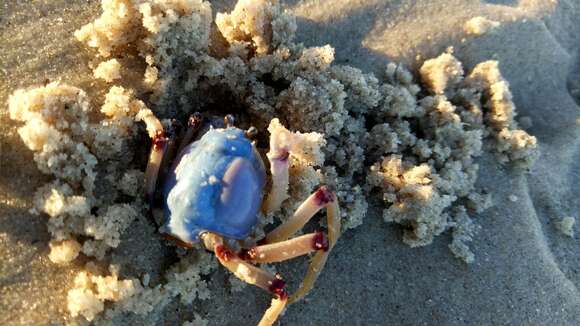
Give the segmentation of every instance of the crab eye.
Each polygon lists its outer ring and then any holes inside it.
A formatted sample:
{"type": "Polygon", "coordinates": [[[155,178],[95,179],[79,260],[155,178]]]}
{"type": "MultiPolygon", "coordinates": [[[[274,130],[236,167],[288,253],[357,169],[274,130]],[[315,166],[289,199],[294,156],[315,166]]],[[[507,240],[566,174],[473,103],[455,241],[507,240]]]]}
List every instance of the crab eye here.
{"type": "Polygon", "coordinates": [[[264,178],[247,159],[241,158],[236,158],[231,163],[225,173],[222,180],[222,191],[215,212],[217,221],[226,221],[230,227],[236,228],[240,231],[245,230],[249,231],[256,223],[258,209],[261,201],[264,178]]]}

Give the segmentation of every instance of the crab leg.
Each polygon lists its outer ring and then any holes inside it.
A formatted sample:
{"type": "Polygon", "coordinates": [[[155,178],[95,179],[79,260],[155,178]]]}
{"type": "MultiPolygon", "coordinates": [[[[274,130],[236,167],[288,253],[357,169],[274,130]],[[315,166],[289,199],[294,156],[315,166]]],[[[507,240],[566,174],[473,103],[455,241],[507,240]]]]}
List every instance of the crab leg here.
{"type": "Polygon", "coordinates": [[[305,225],[319,210],[325,207],[327,207],[329,239],[332,247],[336,241],[340,230],[340,220],[338,214],[338,206],[335,194],[328,190],[327,186],[322,186],[305,200],[288,220],[267,234],[263,242],[266,243],[273,243],[285,240],[289,238],[305,225]]]}
{"type": "Polygon", "coordinates": [[[150,203],[153,203],[157,180],[163,157],[167,150],[169,140],[166,136],[163,126],[161,123],[150,110],[142,110],[137,114],[137,119],[143,121],[146,125],[148,133],[152,140],[152,146],[148,163],[145,174],[145,187],[146,195],[150,203]]]}
{"type": "Polygon", "coordinates": [[[299,289],[289,298],[288,303],[293,303],[299,300],[303,297],[310,291],[325,265],[328,258],[328,251],[326,252],[317,252],[312,259],[307,272],[301,284],[299,289]]]}
{"type": "Polygon", "coordinates": [[[288,172],[289,164],[289,152],[285,150],[276,151],[271,148],[267,155],[270,165],[270,170],[272,178],[272,184],[271,189],[264,202],[263,206],[263,210],[265,214],[271,213],[277,210],[281,207],[282,202],[288,198],[289,170],[288,172]]]}
{"type": "Polygon", "coordinates": [[[269,129],[270,133],[269,150],[266,155],[269,161],[272,181],[271,188],[263,203],[262,210],[264,214],[268,214],[278,210],[283,202],[289,197],[288,193],[289,185],[289,164],[290,148],[293,142],[292,135],[289,131],[284,128],[276,128],[275,125],[280,123],[275,118],[270,124],[274,123],[274,127],[269,129]]]}
{"type": "Polygon", "coordinates": [[[178,150],[177,155],[181,154],[184,148],[191,143],[197,133],[200,129],[203,123],[203,116],[198,112],[196,112],[190,116],[188,120],[188,127],[182,139],[178,150]]]}
{"type": "Polygon", "coordinates": [[[325,265],[330,252],[336,243],[340,234],[341,224],[338,201],[335,199],[326,206],[327,212],[328,236],[328,250],[318,250],[311,261],[306,274],[298,290],[289,298],[288,302],[292,303],[299,300],[310,291],[325,265]]]}
{"type": "Polygon", "coordinates": [[[282,298],[276,298],[272,299],[271,306],[267,309],[259,323],[258,326],[270,326],[274,324],[280,315],[283,311],[288,302],[287,297],[282,298]]]}
{"type": "Polygon", "coordinates": [[[152,203],[154,199],[154,195],[156,187],[157,179],[159,172],[162,160],[167,150],[168,138],[164,136],[163,130],[162,132],[157,133],[152,140],[152,147],[150,155],[145,174],[145,187],[146,195],[150,203],[152,203]]]}
{"type": "Polygon", "coordinates": [[[300,287],[289,299],[289,303],[297,301],[309,292],[324,266],[327,260],[329,254],[339,237],[341,224],[340,219],[339,206],[335,194],[323,186],[310,196],[306,200],[296,211],[291,218],[268,234],[264,240],[264,243],[275,243],[286,240],[305,225],[321,208],[325,207],[327,211],[328,239],[328,250],[318,250],[312,259],[304,279],[300,287]]]}
{"type": "Polygon", "coordinates": [[[327,208],[329,234],[328,239],[329,245],[329,249],[325,251],[318,251],[312,259],[306,274],[298,290],[289,298],[288,302],[291,303],[298,301],[310,291],[325,265],[329,254],[338,239],[340,228],[340,215],[338,209],[338,204],[333,204],[327,208]]]}
{"type": "Polygon", "coordinates": [[[220,263],[229,270],[237,277],[244,282],[257,286],[273,294],[275,297],[272,301],[271,307],[267,309],[258,326],[270,326],[275,322],[284,309],[287,302],[288,296],[287,292],[285,288],[285,283],[278,274],[274,275],[266,271],[240,259],[234,252],[225,245],[221,236],[210,232],[206,232],[199,235],[207,249],[213,250],[220,263]]]}
{"type": "Polygon", "coordinates": [[[243,250],[239,255],[242,259],[250,261],[253,263],[271,263],[284,261],[319,250],[328,251],[328,242],[326,236],[323,232],[315,232],[284,241],[271,244],[257,246],[247,250],[243,250]]]}

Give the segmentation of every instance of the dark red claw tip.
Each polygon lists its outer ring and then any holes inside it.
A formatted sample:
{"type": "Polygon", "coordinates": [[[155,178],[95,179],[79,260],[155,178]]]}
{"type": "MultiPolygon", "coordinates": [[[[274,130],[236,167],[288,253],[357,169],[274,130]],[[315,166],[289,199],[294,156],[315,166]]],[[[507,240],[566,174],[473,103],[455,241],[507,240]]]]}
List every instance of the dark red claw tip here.
{"type": "Polygon", "coordinates": [[[269,290],[274,294],[278,296],[279,299],[283,300],[287,299],[288,295],[288,294],[285,288],[285,282],[278,276],[280,275],[276,275],[276,278],[272,280],[269,290]]]}
{"type": "Polygon", "coordinates": [[[222,260],[227,261],[231,260],[234,256],[234,254],[223,245],[217,245],[215,248],[215,253],[218,258],[222,260]]]}
{"type": "Polygon", "coordinates": [[[319,250],[328,251],[329,247],[329,245],[327,237],[325,233],[321,232],[316,232],[316,233],[313,239],[313,247],[315,250],[319,250]]]}
{"type": "Polygon", "coordinates": [[[327,186],[322,186],[316,191],[315,196],[315,200],[317,205],[322,206],[334,201],[334,194],[329,190],[327,186]]]}

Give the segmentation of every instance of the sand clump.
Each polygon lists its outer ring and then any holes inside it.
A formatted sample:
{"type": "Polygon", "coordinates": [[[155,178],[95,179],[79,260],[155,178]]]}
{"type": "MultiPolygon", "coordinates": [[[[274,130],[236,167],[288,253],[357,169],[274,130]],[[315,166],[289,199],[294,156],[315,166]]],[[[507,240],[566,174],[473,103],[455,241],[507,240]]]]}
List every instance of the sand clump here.
{"type": "Polygon", "coordinates": [[[143,290],[138,280],[119,280],[116,270],[109,276],[105,276],[93,275],[87,272],[81,272],[75,277],[73,289],[69,290],[67,298],[68,305],[68,309],[72,317],[82,315],[86,320],[91,321],[100,313],[104,310],[104,301],[121,301],[133,296],[143,290]]]}
{"type": "MultiPolygon", "coordinates": [[[[118,246],[133,220],[144,218],[143,173],[134,160],[135,141],[144,133],[137,122],[150,115],[183,121],[196,110],[210,116],[234,113],[241,128],[253,125],[259,129],[258,145],[263,153],[267,150],[268,132],[286,136],[282,141],[299,139],[291,152],[289,196],[283,203],[282,211],[264,219],[255,232],[260,235],[262,226],[274,217],[283,221],[321,182],[330,185],[338,195],[345,230],[361,224],[368,208],[367,198],[378,192],[385,205],[383,219],[404,226],[403,241],[411,246],[429,245],[439,233],[452,232],[451,252],[468,263],[475,258],[468,245],[479,227],[469,216],[490,206],[490,195],[475,189],[478,167],[475,160],[488,145],[503,163],[528,169],[538,156],[537,140],[518,127],[508,83],[501,76],[497,61],[481,62],[466,77],[461,63],[449,52],[425,62],[420,72],[422,86],[401,65],[389,64],[380,77],[349,66],[333,65],[334,49],[329,45],[307,48],[293,41],[297,22],[274,1],[240,0],[231,13],[218,13],[213,25],[211,3],[200,0],[104,0],[102,16],[75,32],[76,38],[95,50],[104,61],[95,70],[95,76],[109,82],[117,82],[126,68],[114,58],[125,53],[138,53],[134,58],[143,69],[143,78],[133,89],[111,86],[99,111],[93,109],[84,90],[58,83],[14,92],[9,101],[11,118],[25,123],[18,131],[27,147],[34,151],[38,168],[56,179],[37,191],[33,210],[48,215],[48,227],[53,238],[52,261],[66,263],[80,253],[102,259],[118,246]]],[[[215,259],[194,250],[165,272],[165,281],[154,285],[135,277],[121,280],[115,268],[106,276],[88,271],[80,274],[68,297],[71,315],[104,322],[126,312],[149,316],[179,295],[183,304],[210,297],[203,277],[216,267],[215,259]]],[[[197,316],[192,323],[204,324],[197,316]]]]}
{"type": "MultiPolygon", "coordinates": [[[[450,248],[454,254],[467,262],[472,262],[475,257],[467,245],[478,228],[468,216],[468,212],[480,212],[490,205],[490,196],[475,190],[478,166],[473,160],[482,153],[484,138],[489,137],[495,142],[493,148],[501,161],[528,168],[538,156],[536,139],[518,128],[514,120],[515,111],[507,83],[501,76],[496,61],[481,62],[465,79],[462,64],[448,52],[438,57],[425,62],[420,70],[421,78],[430,94],[421,98],[418,94],[418,87],[412,84],[408,78],[395,78],[394,82],[400,85],[387,88],[393,93],[405,94],[404,101],[391,101],[374,114],[388,122],[375,125],[371,130],[368,150],[373,152],[376,158],[367,179],[370,187],[379,187],[383,192],[383,198],[388,207],[383,214],[385,220],[403,225],[405,229],[403,241],[412,246],[423,246],[431,243],[434,237],[448,230],[452,231],[452,242],[450,248]]],[[[393,71],[403,68],[393,67],[393,71]]]]}
{"type": "MultiPolygon", "coordinates": [[[[55,82],[42,87],[16,91],[9,99],[9,110],[11,118],[25,123],[18,131],[26,146],[34,152],[34,158],[40,171],[53,176],[55,180],[37,190],[33,202],[33,212],[48,214],[48,229],[55,241],[75,240],[79,235],[87,238],[82,244],[82,252],[87,255],[103,258],[107,250],[118,246],[121,234],[139,214],[142,208],[140,196],[122,198],[118,180],[123,180],[126,171],[125,164],[132,160],[132,151],[129,145],[136,133],[134,117],[139,110],[147,110],[142,102],[132,99],[130,93],[119,87],[113,88],[107,95],[101,111],[105,115],[95,122],[91,116],[97,113],[92,110],[86,93],[78,88],[55,82]]],[[[66,251],[62,244],[53,248],[66,251]]]]}
{"type": "Polygon", "coordinates": [[[95,78],[99,78],[109,83],[110,83],[117,79],[121,79],[121,65],[117,59],[111,59],[101,63],[95,68],[93,72],[95,78]]]}
{"type": "Polygon", "coordinates": [[[226,39],[230,46],[230,50],[245,57],[249,56],[252,51],[258,55],[268,54],[272,49],[280,46],[287,41],[291,41],[290,33],[294,33],[296,28],[292,17],[282,14],[282,8],[271,1],[265,0],[240,0],[236,4],[231,13],[217,13],[215,22],[222,35],[226,39]]]}
{"type": "MultiPolygon", "coordinates": [[[[530,167],[538,157],[537,142],[536,138],[519,128],[515,120],[516,112],[508,82],[501,75],[497,61],[487,61],[477,65],[466,79],[466,84],[479,92],[478,96],[482,96],[483,102],[481,103],[485,110],[485,121],[487,124],[487,129],[492,138],[496,143],[495,149],[499,160],[504,163],[511,162],[521,167],[530,167]]],[[[466,100],[473,103],[473,99],[466,98],[466,100]]]]}
{"type": "Polygon", "coordinates": [[[575,217],[567,216],[556,222],[555,223],[556,229],[562,234],[569,237],[574,237],[574,226],[576,221],[575,217]]]}
{"type": "Polygon", "coordinates": [[[53,263],[60,264],[65,264],[70,262],[77,258],[81,249],[81,245],[76,240],[72,239],[61,241],[51,241],[49,244],[50,249],[49,258],[53,263]]]}
{"type": "Polygon", "coordinates": [[[480,36],[493,30],[499,27],[502,23],[495,21],[491,20],[485,17],[477,16],[465,22],[464,27],[464,31],[469,35],[480,36]]]}
{"type": "MultiPolygon", "coordinates": [[[[206,281],[202,279],[215,270],[216,263],[209,255],[201,254],[194,250],[186,255],[176,264],[166,271],[164,276],[167,282],[154,285],[149,283],[149,275],[147,274],[140,280],[136,278],[123,279],[119,278],[120,270],[118,266],[110,265],[107,271],[103,271],[96,265],[88,263],[85,271],[79,272],[75,278],[73,287],[67,292],[67,308],[72,317],[82,316],[85,320],[94,322],[98,324],[110,324],[127,313],[132,313],[146,318],[155,323],[153,312],[163,310],[176,297],[184,304],[190,304],[195,300],[207,300],[210,296],[206,281]],[[106,302],[115,303],[109,308],[105,310],[106,302]]],[[[202,318],[195,314],[194,322],[203,322],[202,318]]]]}

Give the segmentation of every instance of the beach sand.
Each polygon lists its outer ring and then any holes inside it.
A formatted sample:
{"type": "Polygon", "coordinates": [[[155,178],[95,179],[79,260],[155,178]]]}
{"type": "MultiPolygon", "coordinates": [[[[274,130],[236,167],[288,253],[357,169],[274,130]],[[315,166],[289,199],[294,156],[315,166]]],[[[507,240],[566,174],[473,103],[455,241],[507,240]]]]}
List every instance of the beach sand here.
{"type": "MultiPolygon", "coordinates": [[[[449,251],[450,231],[439,236],[430,245],[412,248],[402,242],[403,227],[382,221],[384,204],[379,196],[368,196],[369,208],[361,225],[342,234],[320,278],[306,299],[290,306],[279,321],[284,325],[378,325],[388,324],[421,325],[497,324],[580,325],[580,297],[578,291],[580,263],[580,244],[577,236],[562,233],[560,223],[567,217],[579,218],[580,149],[579,144],[580,62],[578,58],[580,4],[573,1],[365,1],[285,1],[281,5],[297,17],[296,39],[308,46],[330,45],[335,48],[335,64],[346,64],[380,76],[389,62],[403,63],[417,76],[423,61],[436,57],[453,46],[453,55],[463,63],[466,73],[485,60],[498,60],[502,75],[509,82],[521,127],[536,137],[542,154],[528,172],[499,163],[494,153],[486,150],[476,161],[479,165],[476,188],[488,190],[494,205],[481,213],[469,214],[480,227],[470,245],[476,260],[468,265],[449,251]]],[[[67,308],[67,294],[78,275],[92,259],[83,255],[64,267],[51,262],[46,216],[31,215],[35,190],[53,179],[38,170],[31,151],[23,143],[17,131],[21,124],[10,119],[6,104],[0,108],[0,325],[39,325],[83,322],[72,318],[67,308]]],[[[92,106],[100,107],[108,87],[104,81],[95,79],[92,71],[102,60],[73,37],[74,32],[100,15],[100,3],[80,1],[2,3],[0,15],[0,103],[5,103],[16,89],[58,81],[87,90],[92,106]]],[[[124,313],[112,320],[113,324],[181,324],[198,316],[213,325],[255,325],[269,304],[270,296],[251,286],[236,291],[236,284],[225,269],[215,267],[200,278],[208,286],[200,291],[211,297],[185,305],[175,298],[158,310],[142,315],[124,313]]],[[[119,264],[121,279],[151,275],[151,284],[163,283],[163,274],[178,260],[174,248],[161,239],[146,219],[136,219],[122,236],[119,246],[107,254],[106,263],[119,264]]],[[[298,285],[306,268],[307,259],[298,259],[279,266],[289,285],[298,285]]],[[[128,68],[122,85],[142,76],[141,67],[128,68]]],[[[229,11],[235,3],[220,1],[212,3],[213,12],[229,11]]]]}

